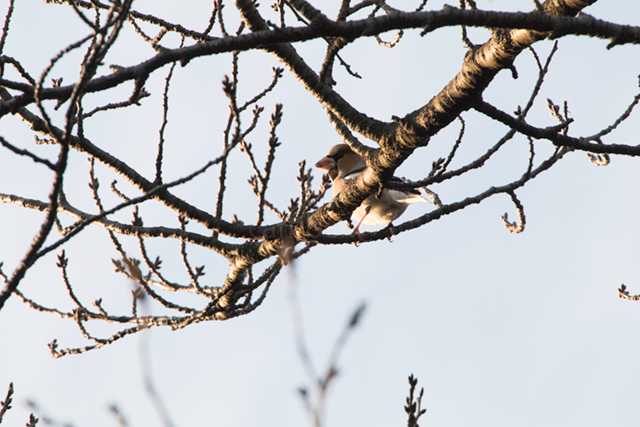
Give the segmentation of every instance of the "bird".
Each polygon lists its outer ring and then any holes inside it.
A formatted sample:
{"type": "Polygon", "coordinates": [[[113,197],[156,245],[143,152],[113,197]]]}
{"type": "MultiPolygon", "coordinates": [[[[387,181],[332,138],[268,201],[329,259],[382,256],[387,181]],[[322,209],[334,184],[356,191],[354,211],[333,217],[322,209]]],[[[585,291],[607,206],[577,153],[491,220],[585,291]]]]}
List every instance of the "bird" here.
{"type": "MultiPolygon", "coordinates": [[[[371,225],[385,225],[393,232],[393,221],[402,215],[410,204],[428,202],[417,189],[399,190],[382,187],[382,190],[364,200],[360,206],[353,211],[352,218],[358,221],[353,233],[359,236],[359,229],[362,224],[371,225]]],[[[333,199],[361,174],[367,167],[363,159],[346,144],[335,144],[325,156],[316,162],[315,167],[326,171],[332,181],[332,193],[333,199]]],[[[393,176],[386,182],[405,182],[402,178],[393,176]]]]}

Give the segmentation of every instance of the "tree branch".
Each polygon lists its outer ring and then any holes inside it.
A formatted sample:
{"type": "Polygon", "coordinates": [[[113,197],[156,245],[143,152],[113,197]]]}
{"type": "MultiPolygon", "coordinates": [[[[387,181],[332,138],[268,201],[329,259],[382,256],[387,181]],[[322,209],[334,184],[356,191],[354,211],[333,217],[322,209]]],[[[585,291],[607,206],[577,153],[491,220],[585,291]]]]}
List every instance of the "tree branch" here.
{"type": "Polygon", "coordinates": [[[585,139],[572,137],[563,134],[559,132],[564,127],[563,125],[540,128],[534,127],[519,119],[511,116],[488,103],[484,101],[480,101],[473,107],[478,111],[493,119],[498,121],[523,134],[531,137],[535,139],[545,139],[550,141],[555,145],[561,147],[567,147],[592,153],[615,154],[631,156],[640,156],[640,145],[635,146],[620,144],[603,144],[595,142],[591,142],[585,139]]]}

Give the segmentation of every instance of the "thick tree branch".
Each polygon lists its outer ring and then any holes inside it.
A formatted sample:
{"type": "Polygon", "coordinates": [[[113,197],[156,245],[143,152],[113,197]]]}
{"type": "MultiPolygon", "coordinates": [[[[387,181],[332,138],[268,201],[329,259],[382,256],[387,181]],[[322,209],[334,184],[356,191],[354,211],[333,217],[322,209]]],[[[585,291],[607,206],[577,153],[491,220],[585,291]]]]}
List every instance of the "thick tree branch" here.
{"type": "MultiPolygon", "coordinates": [[[[463,111],[471,107],[475,101],[482,93],[500,70],[511,67],[515,58],[520,52],[534,43],[549,36],[551,31],[559,31],[559,28],[545,30],[540,27],[527,29],[496,30],[490,40],[468,54],[461,69],[453,79],[435,96],[423,107],[408,115],[405,120],[417,127],[416,131],[425,138],[433,135],[452,121],[463,111]]],[[[586,6],[593,4],[596,0],[548,0],[543,4],[544,15],[534,11],[530,16],[543,17],[552,21],[554,17],[565,16],[573,16],[586,6]]],[[[593,20],[585,15],[579,18],[560,18],[570,22],[593,20]]],[[[514,24],[511,28],[526,28],[514,24]]]]}
{"type": "MultiPolygon", "coordinates": [[[[376,35],[391,30],[427,27],[431,30],[442,27],[464,25],[497,28],[522,28],[513,32],[512,37],[523,47],[552,33],[556,35],[576,34],[615,40],[616,44],[629,43],[640,44],[640,27],[615,24],[585,15],[573,18],[558,15],[572,15],[595,0],[583,1],[558,1],[559,7],[550,7],[546,14],[537,13],[503,12],[458,9],[449,7],[439,11],[402,13],[345,22],[323,20],[304,27],[290,27],[274,30],[261,29],[250,34],[220,38],[206,37],[207,41],[176,49],[166,49],[148,60],[133,66],[120,68],[111,74],[92,79],[85,88],[88,93],[102,91],[132,80],[144,80],[151,73],[167,64],[178,61],[185,63],[195,58],[220,53],[270,47],[279,43],[288,43],[326,37],[340,37],[351,38],[376,35]]],[[[25,93],[0,104],[0,117],[34,102],[32,86],[0,79],[0,86],[18,90],[25,93]]],[[[62,86],[57,88],[43,88],[41,95],[42,99],[65,100],[71,95],[72,86],[62,86]]],[[[341,105],[342,101],[323,88],[314,88],[326,103],[341,105]]],[[[306,75],[309,70],[297,70],[301,78],[305,78],[308,85],[315,80],[306,75]]],[[[382,126],[384,122],[377,122],[376,127],[382,126]]]]}
{"type": "MultiPolygon", "coordinates": [[[[362,1],[351,7],[351,0],[343,0],[335,22],[306,0],[291,0],[275,2],[277,26],[261,16],[254,0],[235,0],[243,20],[235,31],[225,24],[222,3],[215,0],[207,31],[200,33],[133,11],[129,20],[137,34],[157,52],[154,57],[131,67],[114,67],[112,74],[93,77],[112,44],[104,42],[108,35],[100,29],[107,27],[97,10],[108,6],[98,1],[60,0],[73,8],[82,21],[97,32],[81,40],[92,43],[86,57],[95,56],[91,72],[82,74],[81,84],[61,87],[61,79],[44,89],[45,77],[62,54],[55,56],[38,82],[25,71],[19,61],[1,57],[17,71],[19,82],[0,78],[0,114],[17,113],[35,132],[47,135],[41,142],[67,146],[90,158],[89,186],[98,214],[84,212],[69,204],[61,189],[57,198],[34,200],[18,195],[0,194],[0,201],[50,213],[63,238],[36,252],[36,256],[58,247],[93,221],[107,229],[118,255],[113,261],[117,273],[132,281],[131,315],[113,316],[96,300],[94,309],[85,307],[66,270],[66,255],[58,258],[65,287],[75,308],[71,311],[45,308],[16,292],[31,307],[75,320],[90,346],[59,350],[55,341],[50,348],[55,356],[78,353],[98,348],[150,327],[168,326],[176,330],[201,321],[223,320],[249,313],[261,304],[282,267],[318,244],[367,242],[388,238],[397,233],[412,230],[500,194],[511,196],[520,216],[520,222],[509,227],[517,231],[524,228],[524,207],[514,192],[557,162],[569,151],[588,148],[589,152],[638,155],[640,148],[601,144],[600,140],[568,137],[569,109],[559,112],[560,126],[536,128],[523,121],[538,94],[548,67],[533,51],[539,73],[528,102],[512,116],[482,102],[482,94],[502,68],[511,69],[518,55],[538,40],[572,33],[609,38],[613,43],[640,43],[640,27],[620,26],[585,16],[572,17],[595,0],[548,0],[534,13],[506,13],[477,10],[473,1],[467,10],[448,7],[432,12],[402,13],[381,1],[362,1]],[[164,111],[154,180],[146,178],[127,161],[98,146],[86,135],[82,120],[94,112],[83,114],[82,96],[91,92],[101,97],[122,83],[134,82],[133,94],[127,102],[107,105],[130,106],[147,93],[144,87],[152,73],[165,65],[187,65],[191,60],[232,51],[230,76],[225,76],[222,86],[229,103],[222,154],[208,164],[220,166],[216,207],[211,213],[176,195],[160,184],[165,181],[162,150],[169,98],[167,79],[164,92],[164,111]],[[489,27],[493,33],[486,43],[470,48],[454,78],[432,98],[425,93],[422,108],[387,123],[355,108],[335,90],[331,72],[334,59],[346,44],[393,29],[423,28],[425,34],[438,28],[453,25],[489,27]],[[451,204],[437,203],[437,208],[415,219],[374,232],[355,235],[323,235],[327,228],[350,217],[366,198],[383,193],[396,169],[419,148],[471,107],[509,126],[507,134],[484,152],[479,149],[474,161],[449,171],[464,154],[457,156],[458,146],[467,151],[469,143],[462,143],[464,128],[446,157],[434,161],[427,179],[401,184],[403,189],[450,180],[482,166],[518,132],[529,136],[529,156],[525,173],[498,187],[481,188],[451,204]],[[317,208],[330,183],[327,175],[317,191],[312,184],[312,173],[304,161],[299,164],[299,192],[285,208],[272,200],[271,179],[277,172],[276,148],[280,143],[275,129],[281,119],[281,106],[277,104],[263,148],[257,146],[260,112],[281,74],[277,69],[269,87],[241,100],[239,58],[244,50],[264,50],[276,56],[324,107],[338,134],[367,164],[363,172],[326,204],[317,208]],[[250,188],[257,197],[257,218],[254,225],[245,225],[240,218],[222,219],[238,194],[225,189],[238,164],[227,157],[236,146],[246,154],[250,188]],[[129,195],[112,186],[122,202],[109,210],[102,201],[94,166],[95,158],[138,188],[129,195]],[[178,238],[186,283],[162,270],[163,260],[147,244],[145,237],[178,238]],[[199,245],[225,257],[229,265],[226,276],[214,278],[214,284],[200,284],[205,266],[191,264],[188,243],[199,245]],[[180,228],[145,227],[136,205],[152,198],[161,202],[180,218],[180,228]],[[298,54],[293,42],[322,39],[330,43],[318,73],[298,54]],[[129,328],[103,338],[92,334],[89,320],[129,324],[129,328]],[[550,158],[537,162],[531,137],[548,139],[558,147],[550,158]],[[191,46],[169,49],[159,43],[172,30],[197,41],[191,46]],[[141,297],[158,304],[163,313],[178,310],[178,315],[140,316],[137,302],[141,297]],[[65,126],[54,124],[47,99],[68,107],[65,126]],[[186,292],[201,298],[198,304],[181,305],[163,292],[186,292]],[[112,212],[136,206],[131,226],[112,220],[112,212]],[[286,2],[303,22],[303,27],[286,27],[283,6],[286,2]],[[346,21],[351,12],[372,6],[369,19],[346,21]],[[186,231],[187,219],[206,225],[208,235],[186,231]],[[138,238],[134,256],[116,233],[138,238]],[[67,212],[80,220],[65,228],[58,215],[67,212]],[[162,27],[157,35],[140,25],[136,20],[162,27]],[[368,147],[354,136],[357,132],[367,137],[377,149],[368,147]],[[265,226],[270,209],[281,222],[265,226]],[[209,37],[214,23],[222,38],[209,37]],[[234,243],[220,242],[218,235],[231,236],[234,243]],[[33,102],[39,110],[37,116],[26,108],[33,102]],[[94,8],[86,16],[78,7],[94,8]],[[382,9],[386,16],[374,17],[382,9]],[[298,242],[306,245],[296,252],[298,242]],[[263,164],[260,150],[266,153],[263,164]]],[[[0,139],[0,145],[49,167],[59,166],[0,139]]],[[[628,118],[638,101],[637,97],[615,122],[598,134],[609,133],[628,118]]],[[[111,1],[109,23],[121,4],[111,1]]]]}
{"type": "MultiPolygon", "coordinates": [[[[451,122],[461,112],[471,107],[500,70],[509,67],[515,57],[525,48],[548,35],[534,30],[513,30],[494,34],[491,39],[466,58],[461,70],[447,86],[424,107],[395,124],[393,132],[386,135],[380,141],[381,149],[375,154],[366,159],[368,168],[334,198],[332,202],[323,206],[292,229],[292,236],[296,241],[307,240],[315,240],[323,230],[340,221],[348,218],[364,199],[381,187],[383,183],[406,158],[420,145],[425,144],[425,138],[436,133],[451,122]]],[[[596,0],[572,1],[560,1],[548,0],[545,4],[545,12],[554,15],[566,14],[574,15],[582,8],[596,0]]],[[[255,29],[260,29],[261,19],[252,3],[248,0],[237,0],[236,4],[240,8],[247,23],[255,29]]],[[[251,255],[256,260],[275,255],[280,251],[281,241],[266,240],[262,242],[251,255]]],[[[456,210],[476,201],[472,199],[452,208],[456,210]]],[[[453,207],[449,206],[439,210],[436,219],[453,207]]],[[[295,61],[288,57],[284,57],[285,64],[291,65],[286,61],[295,61]]],[[[509,187],[496,192],[503,192],[515,189],[509,187]]],[[[292,51],[291,46],[285,46],[281,49],[292,51]]],[[[238,265],[238,271],[249,265],[238,265]]],[[[415,227],[427,223],[417,221],[415,227]]],[[[388,231],[381,231],[384,235],[388,237],[388,231]]],[[[481,195],[479,201],[486,196],[481,195]]],[[[491,189],[489,195],[494,194],[491,189]]]]}
{"type": "MultiPolygon", "coordinates": [[[[462,68],[454,78],[424,107],[408,116],[396,125],[394,134],[381,141],[381,149],[377,156],[368,159],[369,168],[351,185],[337,196],[331,204],[324,206],[308,218],[306,223],[296,229],[297,237],[314,235],[340,220],[348,218],[351,212],[370,194],[382,185],[384,181],[419,145],[424,144],[424,138],[434,134],[447,125],[464,110],[470,108],[501,69],[507,68],[521,51],[535,41],[544,38],[547,34],[526,30],[512,30],[506,33],[496,34],[488,41],[466,57],[462,68]]],[[[574,15],[582,7],[594,2],[596,0],[574,1],[560,1],[548,0],[545,4],[546,13],[560,14],[564,13],[574,15]]]]}

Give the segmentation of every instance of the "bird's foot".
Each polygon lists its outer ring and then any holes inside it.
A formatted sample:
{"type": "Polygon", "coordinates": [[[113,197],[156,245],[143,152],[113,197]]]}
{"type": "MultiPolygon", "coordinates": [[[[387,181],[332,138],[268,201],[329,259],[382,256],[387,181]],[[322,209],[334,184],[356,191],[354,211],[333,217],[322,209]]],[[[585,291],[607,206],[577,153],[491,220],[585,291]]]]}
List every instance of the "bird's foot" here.
{"type": "Polygon", "coordinates": [[[361,235],[359,229],[359,227],[355,227],[352,233],[353,234],[355,238],[354,244],[357,248],[358,247],[360,242],[361,242],[361,235]]]}
{"type": "Polygon", "coordinates": [[[393,242],[392,237],[397,234],[397,230],[395,226],[390,222],[385,229],[386,230],[388,234],[387,239],[389,242],[393,242]]]}
{"type": "Polygon", "coordinates": [[[361,242],[359,229],[367,215],[368,215],[371,209],[370,205],[365,208],[365,210],[364,215],[361,217],[354,229],[353,233],[356,237],[355,245],[358,246],[358,243],[361,242]]]}

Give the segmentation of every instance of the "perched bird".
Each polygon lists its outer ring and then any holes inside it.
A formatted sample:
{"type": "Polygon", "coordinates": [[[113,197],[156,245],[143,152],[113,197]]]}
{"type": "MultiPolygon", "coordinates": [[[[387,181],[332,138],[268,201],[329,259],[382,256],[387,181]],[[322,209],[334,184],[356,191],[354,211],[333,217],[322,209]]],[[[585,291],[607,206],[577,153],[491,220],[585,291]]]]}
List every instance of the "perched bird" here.
{"type": "MultiPolygon", "coordinates": [[[[354,234],[359,234],[359,228],[361,224],[374,225],[386,225],[393,228],[392,222],[400,216],[410,204],[416,203],[427,202],[418,190],[396,190],[383,187],[381,191],[365,199],[359,207],[354,210],[352,217],[358,221],[354,230],[354,234]]],[[[346,187],[353,180],[366,169],[366,164],[360,156],[351,150],[347,144],[337,144],[321,159],[316,163],[316,167],[327,171],[333,183],[332,193],[334,197],[346,187]]],[[[392,177],[389,181],[403,182],[402,178],[392,177]]]]}

